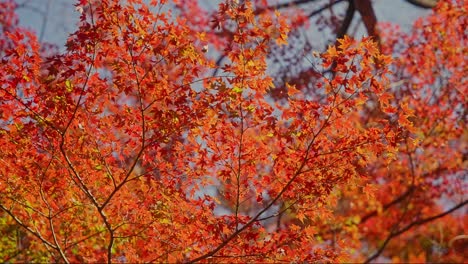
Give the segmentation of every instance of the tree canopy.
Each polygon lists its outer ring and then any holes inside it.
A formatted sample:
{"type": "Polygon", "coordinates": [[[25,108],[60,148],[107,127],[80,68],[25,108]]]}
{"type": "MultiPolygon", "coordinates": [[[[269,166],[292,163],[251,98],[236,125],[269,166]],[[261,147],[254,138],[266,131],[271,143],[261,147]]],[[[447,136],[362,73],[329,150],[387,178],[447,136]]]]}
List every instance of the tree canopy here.
{"type": "Polygon", "coordinates": [[[409,33],[389,24],[367,24],[362,1],[349,1],[350,11],[359,10],[370,36],[359,39],[350,38],[345,14],[340,23],[333,24],[335,17],[324,17],[311,23],[312,14],[306,14],[292,5],[276,6],[267,1],[223,1],[215,11],[195,1],[80,0],[75,4],[81,18],[74,33],[70,34],[63,52],[37,40],[37,34],[19,26],[14,1],[0,0],[0,261],[5,262],[308,262],[369,262],[380,260],[399,262],[464,262],[466,251],[467,104],[466,53],[467,4],[463,1],[439,1],[430,16],[417,20],[409,33]],[[324,52],[309,43],[306,34],[311,27],[320,27],[335,33],[324,52]]]}

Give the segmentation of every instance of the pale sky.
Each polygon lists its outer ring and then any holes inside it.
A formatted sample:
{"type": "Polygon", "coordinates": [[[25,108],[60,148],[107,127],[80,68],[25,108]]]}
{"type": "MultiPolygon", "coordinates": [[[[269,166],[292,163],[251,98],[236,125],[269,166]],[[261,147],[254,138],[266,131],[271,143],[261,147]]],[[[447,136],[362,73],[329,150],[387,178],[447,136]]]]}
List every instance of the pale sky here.
{"type": "MultiPolygon", "coordinates": [[[[69,33],[76,29],[75,25],[78,20],[78,13],[73,5],[75,1],[71,0],[16,0],[16,2],[24,7],[18,9],[21,25],[25,26],[36,31],[40,38],[42,35],[42,40],[59,45],[63,50],[63,46],[69,33]],[[45,31],[41,34],[41,30],[45,22],[45,31]],[[47,16],[46,20],[41,19],[45,16],[47,16]]],[[[410,29],[412,24],[417,18],[429,14],[430,10],[416,7],[403,0],[374,0],[374,6],[379,22],[391,22],[400,25],[402,29],[406,31],[410,29]]],[[[205,4],[211,2],[215,5],[220,1],[216,0],[205,0],[205,4]]],[[[321,6],[318,0],[316,6],[321,6]]],[[[354,19],[353,22],[356,23],[358,19],[354,19]]],[[[362,24],[359,29],[362,30],[362,24]]]]}

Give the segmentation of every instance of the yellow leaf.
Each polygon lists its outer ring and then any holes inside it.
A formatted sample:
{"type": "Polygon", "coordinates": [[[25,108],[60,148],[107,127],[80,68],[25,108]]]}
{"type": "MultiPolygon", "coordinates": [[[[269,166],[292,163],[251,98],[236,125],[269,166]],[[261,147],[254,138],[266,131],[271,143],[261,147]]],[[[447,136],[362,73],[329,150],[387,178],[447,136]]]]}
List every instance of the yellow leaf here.
{"type": "Polygon", "coordinates": [[[65,82],[66,89],[69,93],[70,92],[73,90],[73,85],[69,79],[68,78],[65,82]]]}
{"type": "Polygon", "coordinates": [[[234,92],[237,93],[242,93],[243,91],[243,89],[237,86],[234,86],[233,89],[234,92]]]}
{"type": "Polygon", "coordinates": [[[206,39],[206,33],[204,32],[200,32],[202,33],[197,33],[197,36],[200,41],[205,41],[206,39]]]}
{"type": "Polygon", "coordinates": [[[247,66],[250,67],[255,67],[255,65],[254,61],[250,60],[247,62],[247,66]]]}

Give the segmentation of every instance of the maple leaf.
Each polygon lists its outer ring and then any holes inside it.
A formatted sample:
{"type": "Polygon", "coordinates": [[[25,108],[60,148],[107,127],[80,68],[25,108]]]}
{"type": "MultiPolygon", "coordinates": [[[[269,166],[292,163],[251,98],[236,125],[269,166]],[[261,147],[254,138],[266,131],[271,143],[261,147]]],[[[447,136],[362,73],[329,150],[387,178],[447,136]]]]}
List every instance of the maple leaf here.
{"type": "MultiPolygon", "coordinates": [[[[304,53],[303,32],[312,23],[329,28],[328,19],[312,20],[288,2],[275,4],[270,1],[223,1],[215,11],[198,1],[78,1],[80,21],[62,51],[37,40],[36,34],[18,26],[15,1],[3,0],[0,4],[0,162],[0,241],[2,248],[0,259],[4,262],[201,262],[213,259],[235,262],[372,262],[380,256],[400,262],[421,261],[464,262],[456,244],[464,230],[464,219],[452,213],[467,206],[463,199],[463,177],[466,173],[465,72],[463,52],[466,40],[466,5],[461,1],[441,1],[430,16],[416,22],[412,31],[406,34],[388,26],[379,29],[379,43],[367,38],[355,40],[348,36],[330,42],[326,52],[307,50],[318,43],[307,43],[304,53]],[[434,243],[455,247],[440,255],[426,249],[434,243]]],[[[360,6],[350,6],[362,13],[372,7],[370,1],[360,1],[360,6]]]]}

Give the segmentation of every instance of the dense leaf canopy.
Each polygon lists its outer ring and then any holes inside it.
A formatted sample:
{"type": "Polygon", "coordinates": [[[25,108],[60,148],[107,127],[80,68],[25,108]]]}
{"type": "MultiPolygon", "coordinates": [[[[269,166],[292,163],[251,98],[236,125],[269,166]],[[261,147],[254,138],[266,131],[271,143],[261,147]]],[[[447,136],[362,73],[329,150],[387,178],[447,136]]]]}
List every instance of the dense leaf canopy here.
{"type": "MultiPolygon", "coordinates": [[[[401,262],[463,262],[466,249],[467,103],[466,53],[467,4],[463,1],[441,1],[430,16],[417,21],[408,34],[389,24],[367,27],[370,37],[356,40],[322,18],[315,24],[334,31],[339,38],[323,52],[304,48],[304,34],[311,26],[307,16],[290,5],[273,7],[266,1],[224,1],[214,12],[195,1],[80,0],[75,6],[80,18],[76,31],[69,36],[65,51],[61,52],[37,40],[36,34],[18,26],[14,1],[0,0],[0,261],[5,262],[307,262],[370,262],[375,260],[401,262]]],[[[354,6],[362,15],[367,8],[354,6]]]]}

